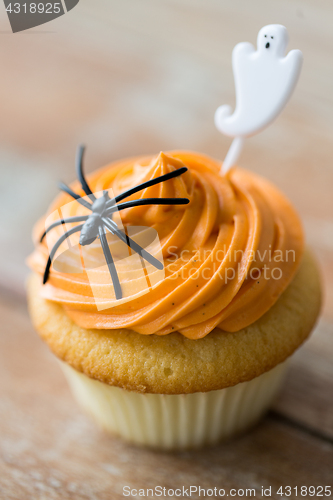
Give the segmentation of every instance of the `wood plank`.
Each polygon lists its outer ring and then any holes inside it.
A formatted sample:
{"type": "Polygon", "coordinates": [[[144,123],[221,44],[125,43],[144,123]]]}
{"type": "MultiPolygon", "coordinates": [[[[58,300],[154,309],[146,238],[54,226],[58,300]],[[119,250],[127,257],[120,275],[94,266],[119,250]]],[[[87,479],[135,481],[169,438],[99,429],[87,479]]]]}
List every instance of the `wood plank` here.
{"type": "MultiPolygon", "coordinates": [[[[51,499],[101,500],[122,498],[123,487],[127,485],[133,488],[153,488],[158,485],[168,488],[179,488],[194,485],[204,488],[255,488],[259,499],[261,486],[273,488],[272,498],[282,498],[275,494],[279,486],[330,485],[332,480],[333,443],[324,439],[320,439],[270,415],[251,432],[231,442],[204,451],[168,454],[144,450],[130,446],[118,439],[107,436],[94,425],[77,407],[73,401],[63,377],[52,355],[32,330],[24,304],[8,297],[0,302],[1,331],[0,336],[0,487],[1,497],[7,500],[28,499],[51,499]]],[[[312,387],[307,387],[309,399],[313,398],[312,387]]],[[[319,347],[324,350],[324,340],[319,347]]],[[[295,378],[299,375],[296,369],[295,378]]]]}
{"type": "Polygon", "coordinates": [[[321,321],[310,338],[291,358],[289,370],[281,393],[273,408],[276,412],[333,440],[333,366],[332,362],[333,356],[333,325],[321,321]]]}
{"type": "Polygon", "coordinates": [[[282,0],[275,4],[257,0],[227,3],[216,0],[140,0],[99,0],[99,5],[82,0],[73,11],[50,24],[25,33],[12,35],[5,15],[0,18],[0,61],[2,72],[0,99],[0,161],[1,183],[0,212],[5,215],[0,226],[0,286],[15,293],[0,298],[0,498],[11,500],[26,499],[98,500],[123,498],[122,489],[126,484],[134,488],[161,486],[176,488],[193,484],[203,487],[256,488],[259,496],[261,486],[273,486],[273,499],[279,486],[328,485],[332,483],[333,389],[333,274],[331,137],[333,132],[332,101],[333,73],[331,69],[333,4],[329,0],[313,3],[282,0]],[[165,454],[134,448],[99,431],[76,406],[54,359],[32,330],[24,305],[25,256],[33,249],[30,239],[31,226],[44,211],[55,194],[57,179],[71,181],[74,177],[74,156],[77,143],[84,141],[87,145],[87,172],[120,157],[178,148],[198,150],[220,158],[224,157],[230,142],[216,131],[212,115],[219,104],[234,102],[234,86],[231,68],[231,50],[236,43],[243,40],[255,42],[256,32],[263,25],[275,20],[287,26],[290,34],[290,48],[299,47],[305,54],[305,64],[295,95],[274,125],[246,143],[240,164],[269,178],[287,194],[299,211],[304,222],[308,241],[315,251],[322,272],[325,292],[324,318],[307,344],[293,356],[285,385],[271,413],[254,431],[232,442],[197,453],[165,454]]]}

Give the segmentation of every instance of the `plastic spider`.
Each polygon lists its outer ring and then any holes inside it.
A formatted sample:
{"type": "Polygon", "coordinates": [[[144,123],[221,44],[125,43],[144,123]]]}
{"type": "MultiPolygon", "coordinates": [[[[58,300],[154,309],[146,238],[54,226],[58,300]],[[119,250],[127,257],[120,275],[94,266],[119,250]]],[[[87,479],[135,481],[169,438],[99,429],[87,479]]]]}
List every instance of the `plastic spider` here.
{"type": "Polygon", "coordinates": [[[88,215],[64,218],[54,222],[47,228],[41,237],[40,242],[42,242],[48,232],[62,224],[78,222],[84,222],[70,229],[59,238],[50,251],[43,278],[43,284],[47,283],[53,258],[62,243],[73,234],[80,231],[79,244],[83,246],[91,244],[96,238],[100,239],[101,245],[113,284],[117,301],[122,298],[122,291],[117,272],[106,237],[106,230],[116,236],[144,259],[158,269],[163,269],[163,264],[138,244],[125,233],[119,229],[112,217],[115,212],[142,205],[182,205],[190,203],[188,198],[148,198],[118,203],[130,196],[149,187],[179,176],[186,172],[187,168],[183,167],[148,181],[129,189],[111,199],[106,190],[98,199],[91,190],[83,173],[83,162],[84,146],[79,146],[76,159],[76,171],[83,190],[92,202],[83,199],[69,187],[61,182],[58,187],[92,212],[88,215]]]}

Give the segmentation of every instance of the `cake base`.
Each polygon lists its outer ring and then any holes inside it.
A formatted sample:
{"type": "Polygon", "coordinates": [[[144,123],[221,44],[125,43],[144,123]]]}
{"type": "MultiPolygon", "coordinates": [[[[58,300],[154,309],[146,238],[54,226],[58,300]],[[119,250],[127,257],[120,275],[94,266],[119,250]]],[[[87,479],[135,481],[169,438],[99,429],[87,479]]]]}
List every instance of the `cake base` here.
{"type": "Polygon", "coordinates": [[[161,336],[155,335],[143,335],[128,329],[104,329],[94,330],[81,327],[74,323],[60,304],[48,300],[42,297],[43,287],[40,275],[32,274],[28,284],[28,297],[30,314],[36,330],[57,357],[92,379],[130,391],[144,393],[177,395],[201,392],[205,393],[231,387],[251,380],[270,370],[290,357],[308,337],[319,313],[321,301],[321,284],[317,265],[310,252],[306,251],[299,269],[294,279],[270,310],[249,326],[236,332],[227,332],[216,328],[206,336],[198,340],[191,340],[176,332],[161,336]]]}
{"type": "Polygon", "coordinates": [[[129,391],[97,381],[77,371],[64,362],[60,363],[77,403],[103,428],[110,433],[121,437],[133,444],[167,450],[182,450],[216,444],[246,430],[256,423],[268,408],[279,390],[286,368],[287,362],[278,365],[271,370],[249,381],[224,389],[202,393],[172,395],[156,394],[145,394],[129,391]]]}

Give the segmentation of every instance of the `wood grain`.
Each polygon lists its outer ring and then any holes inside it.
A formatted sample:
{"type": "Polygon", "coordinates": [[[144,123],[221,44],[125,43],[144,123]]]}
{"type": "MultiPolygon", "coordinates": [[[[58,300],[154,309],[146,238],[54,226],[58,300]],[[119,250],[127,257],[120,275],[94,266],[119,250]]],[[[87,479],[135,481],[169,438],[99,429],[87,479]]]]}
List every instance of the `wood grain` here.
{"type": "Polygon", "coordinates": [[[293,355],[283,391],[274,406],[275,411],[291,420],[312,430],[333,441],[333,330],[330,324],[321,322],[305,345],[293,355]]]}

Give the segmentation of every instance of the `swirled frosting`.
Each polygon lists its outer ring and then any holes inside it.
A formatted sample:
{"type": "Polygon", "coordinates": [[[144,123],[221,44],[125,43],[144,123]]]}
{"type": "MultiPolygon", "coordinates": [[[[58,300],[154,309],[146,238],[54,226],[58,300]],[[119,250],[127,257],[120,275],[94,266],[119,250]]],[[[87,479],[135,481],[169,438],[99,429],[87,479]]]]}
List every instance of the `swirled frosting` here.
{"type": "MultiPolygon", "coordinates": [[[[51,269],[50,281],[40,289],[46,299],[61,303],[69,316],[82,327],[101,329],[129,329],[145,335],[164,335],[177,331],[191,339],[203,338],[216,327],[226,331],[237,331],[256,321],[272,306],[291,281],[299,265],[303,250],[303,234],[300,221],[292,205],[272,184],[251,172],[235,167],[224,177],[219,175],[220,163],[208,157],[195,153],[178,151],[151,157],[142,157],[114,163],[90,176],[89,183],[95,193],[110,188],[117,194],[130,187],[185,165],[188,169],[187,173],[133,195],[131,199],[151,197],[188,197],[191,203],[185,206],[138,206],[120,212],[123,226],[149,226],[157,231],[162,249],[165,271],[165,277],[150,291],[134,299],[100,311],[93,296],[86,272],[68,274],[51,269]]],[[[36,246],[36,250],[29,259],[29,266],[42,275],[48,256],[48,248],[45,242],[36,246]]],[[[61,194],[50,208],[50,213],[72,201],[66,194],[61,194]]],[[[45,218],[36,225],[34,232],[36,242],[44,229],[45,218]]],[[[82,207],[75,201],[71,206],[70,215],[81,215],[82,207]]],[[[62,233],[60,227],[51,233],[54,243],[62,233]]],[[[71,187],[83,195],[75,182],[71,187]]],[[[131,287],[131,280],[125,286],[131,287]]]]}

